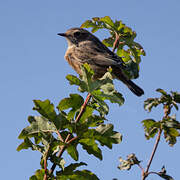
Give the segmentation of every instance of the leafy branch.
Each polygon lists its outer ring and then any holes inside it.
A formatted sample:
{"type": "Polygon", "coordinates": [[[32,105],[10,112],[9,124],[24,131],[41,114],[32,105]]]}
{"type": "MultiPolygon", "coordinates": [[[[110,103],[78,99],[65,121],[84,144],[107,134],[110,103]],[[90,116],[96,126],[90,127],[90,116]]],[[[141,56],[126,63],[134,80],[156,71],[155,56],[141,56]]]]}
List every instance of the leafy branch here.
{"type": "Polygon", "coordinates": [[[164,165],[160,172],[149,172],[150,167],[151,165],[161,137],[162,133],[164,134],[164,139],[168,142],[170,146],[172,146],[176,143],[178,135],[179,137],[180,135],[180,122],[177,121],[175,115],[170,116],[172,108],[174,107],[177,111],[178,109],[178,105],[180,102],[180,93],[176,92],[171,92],[171,94],[169,94],[163,90],[161,89],[157,89],[156,91],[162,94],[160,98],[151,98],[147,99],[144,103],[144,109],[150,112],[154,106],[155,107],[156,107],[160,105],[164,105],[163,106],[164,115],[161,121],[156,121],[153,119],[147,119],[142,121],[144,127],[146,140],[147,139],[154,138],[156,134],[157,135],[155,143],[148,163],[146,169],[146,171],[142,166],[141,168],[140,162],[135,155],[136,154],[132,154],[128,156],[127,160],[120,159],[121,164],[117,167],[121,170],[126,169],[124,170],[129,170],[132,166],[136,164],[140,167],[142,174],[142,180],[144,180],[151,174],[156,174],[160,176],[162,178],[168,180],[172,180],[174,179],[170,176],[166,174],[166,171],[164,165]]]}
{"type": "Polygon", "coordinates": [[[85,165],[85,164],[81,162],[74,165],[72,163],[68,166],[65,167],[65,162],[62,156],[65,151],[76,161],[78,161],[79,153],[76,146],[81,145],[84,150],[89,154],[91,154],[101,160],[103,158],[101,150],[96,142],[98,142],[102,146],[106,146],[111,149],[113,144],[117,144],[121,142],[122,137],[121,134],[113,130],[113,124],[105,124],[105,115],[109,113],[109,108],[105,101],[105,100],[122,105],[124,101],[124,99],[121,94],[116,91],[114,87],[112,77],[110,72],[107,72],[100,80],[94,81],[93,78],[93,72],[87,64],[82,66],[83,75],[82,79],[72,75],[68,75],[67,78],[70,84],[77,85],[80,92],[89,92],[85,100],[78,94],[70,94],[70,97],[62,99],[57,107],[58,113],[54,110],[54,105],[48,100],[43,101],[39,100],[34,100],[35,107],[33,109],[39,112],[41,116],[30,116],[28,119],[30,125],[23,129],[18,138],[25,141],[19,145],[17,149],[18,151],[30,148],[34,150],[40,151],[42,155],[41,160],[41,165],[42,169],[36,171],[35,175],[31,176],[30,180],[39,179],[58,179],[68,177],[72,179],[75,177],[78,178],[85,176],[91,178],[98,179],[96,175],[91,172],[86,170],[80,171],[70,171],[69,167],[73,166],[74,170],[80,166],[85,165]],[[48,162],[49,160],[52,164],[51,168],[48,171],[48,162]],[[62,170],[56,172],[56,177],[54,173],[57,166],[62,170]]]}
{"type": "MultiPolygon", "coordinates": [[[[111,149],[113,144],[119,144],[122,140],[122,135],[114,130],[113,124],[104,123],[107,121],[106,116],[109,112],[109,108],[107,101],[118,104],[120,106],[124,104],[124,99],[121,93],[116,90],[113,83],[113,79],[111,73],[111,69],[108,69],[108,71],[101,79],[94,81],[93,76],[94,73],[87,64],[82,66],[82,78],[72,75],[67,75],[67,79],[71,85],[76,85],[81,93],[85,92],[89,95],[84,99],[80,94],[70,94],[69,97],[62,99],[59,103],[56,109],[52,103],[48,100],[43,101],[39,100],[34,100],[35,105],[33,109],[39,113],[39,116],[29,116],[28,121],[30,125],[23,129],[18,138],[24,141],[18,146],[17,151],[30,148],[34,151],[39,151],[41,154],[41,169],[37,170],[34,175],[30,177],[30,180],[50,180],[69,179],[73,180],[78,179],[91,179],[95,180],[99,178],[95,174],[88,170],[77,170],[77,168],[88,165],[84,162],[71,163],[67,165],[63,157],[65,150],[73,160],[78,161],[79,157],[79,153],[76,147],[80,146],[89,154],[101,160],[103,157],[100,146],[105,146],[111,149]]],[[[108,47],[112,47],[112,51],[117,53],[121,57],[126,65],[125,73],[131,78],[138,78],[139,74],[139,65],[141,61],[141,55],[145,56],[145,52],[141,45],[135,41],[136,36],[136,32],[121,22],[123,21],[117,21],[113,22],[109,16],[107,16],[100,18],[96,17],[83,23],[80,27],[87,28],[92,28],[92,33],[100,29],[107,29],[110,33],[110,37],[103,40],[103,43],[108,47]]],[[[138,163],[135,158],[133,162],[138,163]]]]}

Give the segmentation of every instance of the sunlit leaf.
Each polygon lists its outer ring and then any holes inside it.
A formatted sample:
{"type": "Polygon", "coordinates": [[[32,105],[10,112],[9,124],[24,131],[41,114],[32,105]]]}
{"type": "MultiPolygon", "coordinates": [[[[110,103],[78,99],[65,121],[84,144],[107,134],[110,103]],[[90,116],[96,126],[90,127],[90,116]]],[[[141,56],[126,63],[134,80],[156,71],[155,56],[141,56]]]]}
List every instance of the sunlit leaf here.
{"type": "Polygon", "coordinates": [[[57,130],[54,124],[49,122],[46,118],[38,116],[30,116],[29,118],[33,119],[33,122],[27,127],[23,129],[18,138],[21,139],[25,139],[27,137],[32,137],[30,136],[37,133],[46,132],[56,132],[57,130]]]}
{"type": "Polygon", "coordinates": [[[54,105],[52,103],[51,104],[49,100],[42,101],[40,100],[35,100],[33,101],[35,105],[35,107],[33,109],[38,111],[40,114],[46,118],[51,119],[49,120],[54,120],[56,117],[56,113],[54,109],[54,105]]]}
{"type": "Polygon", "coordinates": [[[82,146],[84,150],[85,149],[88,153],[89,154],[93,154],[93,155],[101,160],[102,160],[102,154],[101,149],[100,149],[95,141],[95,139],[91,139],[87,138],[88,139],[80,139],[79,142],[82,146]]]}
{"type": "Polygon", "coordinates": [[[100,142],[100,144],[104,146],[104,145],[111,149],[112,148],[112,144],[119,144],[122,140],[122,136],[119,132],[113,131],[113,125],[111,124],[103,124],[99,125],[96,129],[96,130],[94,134],[94,138],[100,142]]]}

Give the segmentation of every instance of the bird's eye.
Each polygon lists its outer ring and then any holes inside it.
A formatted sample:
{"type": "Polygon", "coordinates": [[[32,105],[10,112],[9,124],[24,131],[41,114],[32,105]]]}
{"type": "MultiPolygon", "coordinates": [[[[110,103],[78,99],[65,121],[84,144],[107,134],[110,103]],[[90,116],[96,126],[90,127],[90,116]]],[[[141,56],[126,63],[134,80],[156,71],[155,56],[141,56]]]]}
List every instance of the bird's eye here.
{"type": "Polygon", "coordinates": [[[81,33],[79,32],[75,32],[74,35],[75,37],[79,37],[81,33]]]}

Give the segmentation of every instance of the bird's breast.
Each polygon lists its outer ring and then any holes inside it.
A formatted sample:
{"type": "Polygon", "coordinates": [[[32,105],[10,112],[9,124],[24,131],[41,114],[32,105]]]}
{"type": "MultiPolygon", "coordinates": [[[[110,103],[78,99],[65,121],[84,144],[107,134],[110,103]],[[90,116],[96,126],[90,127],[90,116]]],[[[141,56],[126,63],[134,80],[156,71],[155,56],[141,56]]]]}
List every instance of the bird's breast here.
{"type": "Polygon", "coordinates": [[[77,58],[75,55],[75,47],[71,46],[73,47],[69,47],[66,52],[65,54],[65,58],[67,61],[71,66],[78,74],[82,74],[81,70],[81,66],[82,64],[77,58]]]}

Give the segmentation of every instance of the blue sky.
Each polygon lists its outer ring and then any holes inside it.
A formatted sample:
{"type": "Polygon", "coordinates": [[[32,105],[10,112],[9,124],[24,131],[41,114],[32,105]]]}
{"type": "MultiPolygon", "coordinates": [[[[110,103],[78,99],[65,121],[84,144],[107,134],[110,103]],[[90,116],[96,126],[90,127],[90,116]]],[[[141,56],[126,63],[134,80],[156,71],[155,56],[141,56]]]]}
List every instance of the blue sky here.
{"type": "MultiPolygon", "coordinates": [[[[142,126],[140,122],[144,119],[153,118],[160,121],[162,114],[161,107],[149,114],[143,110],[143,102],[149,97],[154,97],[159,95],[154,89],[162,88],[168,91],[180,91],[179,79],[180,71],[180,65],[179,54],[180,50],[179,43],[180,23],[179,19],[180,15],[180,3],[178,0],[166,1],[160,0],[142,1],[144,0],[108,1],[99,1],[95,0],[87,1],[40,0],[25,1],[21,0],[12,1],[8,0],[0,0],[0,81],[1,85],[0,92],[1,101],[0,105],[1,119],[0,133],[1,141],[1,179],[28,179],[39,167],[40,154],[29,150],[17,152],[16,148],[21,142],[17,138],[21,130],[28,125],[27,119],[28,115],[37,115],[32,109],[33,106],[32,99],[39,99],[43,100],[50,99],[56,106],[61,98],[68,97],[69,93],[77,93],[76,87],[70,86],[65,79],[66,74],[76,74],[70,67],[64,59],[64,55],[67,45],[65,39],[58,37],[56,33],[65,31],[69,28],[79,26],[86,20],[97,16],[102,17],[108,15],[113,19],[121,20],[127,25],[137,32],[137,41],[142,44],[147,54],[142,60],[139,79],[134,81],[144,89],[145,95],[139,98],[133,95],[122,83],[115,81],[116,88],[123,93],[126,100],[125,104],[121,107],[113,104],[110,108],[110,114],[107,118],[114,124],[116,131],[123,133],[123,142],[118,145],[114,145],[112,150],[103,147],[103,161],[98,160],[81,150],[80,161],[85,160],[89,165],[87,168],[94,172],[101,179],[108,180],[114,178],[130,180],[135,179],[140,179],[141,172],[137,167],[133,167],[131,171],[119,171],[117,167],[119,163],[117,159],[121,156],[124,158],[132,152],[136,154],[142,162],[143,167],[147,164],[155,139],[147,141],[145,140],[142,126]]],[[[152,170],[159,171],[164,164],[168,173],[176,179],[180,179],[179,168],[179,156],[180,144],[179,142],[172,148],[167,145],[162,138],[154,160],[152,164],[152,170]]],[[[101,39],[107,35],[103,30],[95,34],[101,39]]],[[[149,179],[157,180],[161,178],[156,176],[150,176],[149,179]]],[[[178,111],[176,119],[180,120],[180,114],[178,111]]],[[[69,157],[65,157],[68,162],[69,157]]]]}

